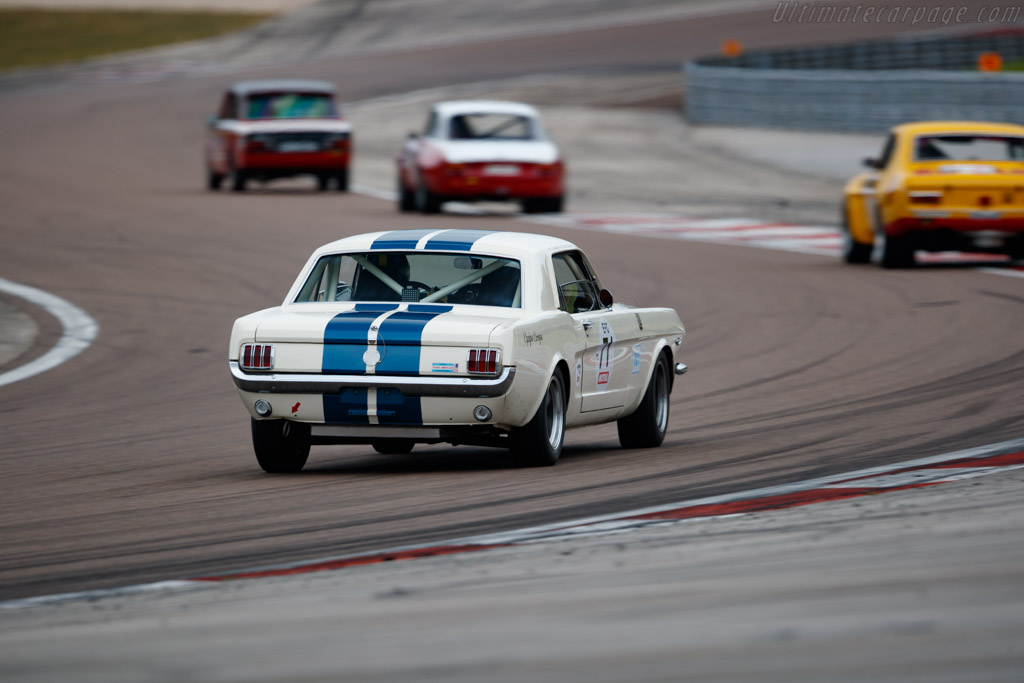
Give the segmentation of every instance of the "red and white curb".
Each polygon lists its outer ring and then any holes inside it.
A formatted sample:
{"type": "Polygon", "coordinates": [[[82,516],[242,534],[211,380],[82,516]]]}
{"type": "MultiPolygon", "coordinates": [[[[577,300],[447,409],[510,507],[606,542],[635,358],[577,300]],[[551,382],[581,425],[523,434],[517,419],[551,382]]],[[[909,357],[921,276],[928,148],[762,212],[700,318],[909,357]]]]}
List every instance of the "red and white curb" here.
{"type": "MultiPolygon", "coordinates": [[[[665,214],[639,214],[569,214],[520,217],[526,221],[553,227],[632,235],[660,239],[698,241],[746,246],[834,257],[838,259],[842,249],[842,237],[838,228],[834,226],[801,225],[782,222],[770,222],[741,218],[709,219],[690,218],[665,214]]],[[[996,268],[976,268],[988,273],[1016,277],[1024,277],[1024,266],[1014,265],[1004,256],[980,253],[945,252],[935,253],[918,252],[917,261],[923,264],[972,264],[989,263],[1007,266],[996,268]]]]}
{"type": "Polygon", "coordinates": [[[37,597],[0,602],[0,608],[13,609],[142,593],[187,589],[218,582],[294,575],[423,558],[482,551],[594,535],[626,532],[653,526],[662,526],[692,520],[740,515],[932,486],[1024,468],[1024,438],[986,446],[776,486],[768,487],[509,531],[463,538],[441,543],[406,546],[367,553],[343,555],[187,579],[37,597]]]}

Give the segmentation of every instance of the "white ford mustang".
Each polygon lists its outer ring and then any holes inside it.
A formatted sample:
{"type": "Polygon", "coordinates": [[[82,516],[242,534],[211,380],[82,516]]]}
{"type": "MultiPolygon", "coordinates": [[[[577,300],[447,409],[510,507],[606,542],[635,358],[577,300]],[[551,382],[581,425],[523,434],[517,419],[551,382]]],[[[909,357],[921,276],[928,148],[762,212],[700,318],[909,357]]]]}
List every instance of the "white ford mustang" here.
{"type": "Polygon", "coordinates": [[[342,239],[317,249],[302,270],[282,304],[235,320],[229,347],[229,369],[251,418],[253,445],[259,465],[268,472],[297,472],[306,464],[311,444],[370,444],[381,453],[408,453],[415,443],[451,443],[509,448],[517,465],[552,465],[560,458],[565,428],[617,421],[620,443],[627,448],[660,446],[666,434],[674,375],[687,371],[677,358],[685,331],[674,309],[638,308],[614,303],[581,250],[567,241],[543,235],[458,229],[375,232],[342,239]]]}

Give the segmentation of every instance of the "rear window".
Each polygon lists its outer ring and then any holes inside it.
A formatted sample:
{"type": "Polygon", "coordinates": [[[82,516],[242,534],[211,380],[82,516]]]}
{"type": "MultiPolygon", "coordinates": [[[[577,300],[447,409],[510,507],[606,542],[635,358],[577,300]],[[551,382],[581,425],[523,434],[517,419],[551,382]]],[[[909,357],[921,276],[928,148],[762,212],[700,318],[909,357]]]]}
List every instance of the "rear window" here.
{"type": "Polygon", "coordinates": [[[466,114],[451,117],[449,124],[449,137],[453,140],[527,140],[539,138],[532,119],[524,116],[501,114],[466,114]]]}
{"type": "Polygon", "coordinates": [[[914,160],[919,162],[938,161],[1024,161],[1024,138],[1013,136],[971,135],[959,134],[957,135],[924,135],[916,137],[914,151],[914,160]]]}
{"type": "Polygon", "coordinates": [[[370,251],[372,252],[328,255],[318,260],[295,300],[299,302],[409,302],[463,304],[521,308],[521,267],[517,260],[463,253],[456,254],[415,251],[370,251]]]}
{"type": "Polygon", "coordinates": [[[246,119],[290,119],[313,118],[333,118],[337,116],[332,96],[326,94],[280,93],[262,93],[250,96],[246,99],[244,115],[246,119]]]}

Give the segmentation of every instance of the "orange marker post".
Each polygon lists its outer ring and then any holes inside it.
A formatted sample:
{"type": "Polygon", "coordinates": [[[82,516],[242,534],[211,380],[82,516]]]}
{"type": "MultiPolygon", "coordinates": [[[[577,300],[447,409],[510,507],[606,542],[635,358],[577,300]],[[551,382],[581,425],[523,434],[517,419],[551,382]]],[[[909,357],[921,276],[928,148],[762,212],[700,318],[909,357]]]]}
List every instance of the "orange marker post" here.
{"type": "Polygon", "coordinates": [[[732,58],[739,57],[743,52],[742,44],[737,39],[727,39],[723,41],[721,48],[722,54],[727,57],[732,58]]]}
{"type": "Polygon", "coordinates": [[[978,70],[982,72],[998,72],[1002,70],[1002,58],[998,53],[992,52],[987,52],[979,55],[977,63],[978,70]]]}

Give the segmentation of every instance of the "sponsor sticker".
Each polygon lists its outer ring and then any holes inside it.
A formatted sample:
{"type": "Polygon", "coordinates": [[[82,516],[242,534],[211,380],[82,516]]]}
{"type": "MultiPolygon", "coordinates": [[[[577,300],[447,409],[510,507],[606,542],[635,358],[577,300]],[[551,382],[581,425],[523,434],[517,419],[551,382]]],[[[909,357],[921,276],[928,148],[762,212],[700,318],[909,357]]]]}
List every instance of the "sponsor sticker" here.
{"type": "Polygon", "coordinates": [[[632,365],[631,374],[637,374],[640,372],[642,356],[642,344],[637,344],[632,347],[632,365]]]}
{"type": "Polygon", "coordinates": [[[583,370],[583,363],[582,358],[577,359],[575,369],[575,382],[576,386],[581,386],[582,382],[583,370]]]}
{"type": "Polygon", "coordinates": [[[613,330],[607,319],[602,318],[598,321],[602,343],[598,350],[595,358],[596,362],[596,391],[602,392],[607,389],[611,379],[614,353],[614,345],[615,339],[613,330]]]}
{"type": "Polygon", "coordinates": [[[433,362],[431,366],[431,372],[436,373],[454,373],[458,371],[458,363],[442,362],[433,362]]]}

